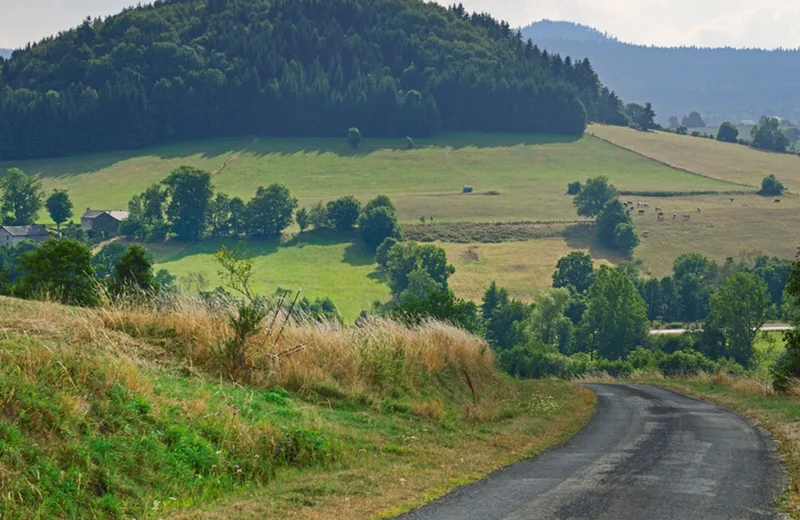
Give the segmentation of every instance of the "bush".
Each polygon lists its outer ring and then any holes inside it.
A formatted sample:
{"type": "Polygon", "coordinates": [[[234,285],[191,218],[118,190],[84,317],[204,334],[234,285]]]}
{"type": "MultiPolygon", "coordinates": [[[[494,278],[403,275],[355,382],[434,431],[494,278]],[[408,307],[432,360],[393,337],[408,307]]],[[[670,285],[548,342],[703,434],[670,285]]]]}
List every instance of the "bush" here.
{"type": "Polygon", "coordinates": [[[700,135],[701,135],[699,131],[693,131],[692,133],[691,131],[691,136],[694,137],[700,137],[700,135]]]}
{"type": "Polygon", "coordinates": [[[782,182],[778,180],[774,174],[771,174],[763,179],[761,189],[758,193],[765,196],[779,196],[783,195],[785,188],[782,182]]]}
{"type": "Polygon", "coordinates": [[[519,345],[511,349],[503,351],[499,356],[499,364],[506,372],[515,377],[529,379],[539,379],[551,377],[566,379],[580,376],[585,370],[581,364],[574,362],[571,358],[549,350],[544,346],[536,344],[519,345]]]}
{"type": "Polygon", "coordinates": [[[354,229],[359,217],[361,210],[361,203],[352,196],[346,196],[333,201],[328,202],[327,207],[327,216],[330,223],[339,231],[350,231],[354,229]]]}
{"type": "Polygon", "coordinates": [[[715,372],[718,366],[711,360],[702,354],[694,350],[690,350],[677,351],[664,356],[660,362],[658,367],[664,375],[672,377],[696,375],[702,372],[715,372]]]}
{"type": "Polygon", "coordinates": [[[679,126],[676,130],[676,133],[680,135],[687,135],[688,133],[688,129],[687,127],[682,125],[683,126],[679,126]]]}
{"type": "Polygon", "coordinates": [[[363,211],[358,220],[358,231],[360,240],[368,247],[375,250],[389,238],[393,238],[399,240],[401,236],[400,228],[395,214],[392,208],[387,206],[379,206],[363,211]]]}
{"type": "Polygon", "coordinates": [[[358,128],[350,128],[348,131],[348,136],[347,141],[354,150],[360,146],[362,140],[362,136],[358,128]]]}
{"type": "Polygon", "coordinates": [[[387,264],[389,257],[389,250],[399,241],[393,237],[389,237],[378,247],[376,251],[376,255],[375,259],[379,266],[385,268],[387,264]]]}
{"type": "Polygon", "coordinates": [[[567,191],[568,195],[576,195],[580,193],[582,188],[582,185],[580,181],[576,181],[568,184],[568,188],[567,191]]]}

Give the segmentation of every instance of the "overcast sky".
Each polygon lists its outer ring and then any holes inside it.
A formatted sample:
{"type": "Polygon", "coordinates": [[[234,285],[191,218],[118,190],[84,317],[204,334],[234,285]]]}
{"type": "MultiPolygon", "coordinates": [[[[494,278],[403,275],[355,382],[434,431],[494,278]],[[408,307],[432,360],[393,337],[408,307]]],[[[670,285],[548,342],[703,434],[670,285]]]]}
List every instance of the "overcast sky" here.
{"type": "MultiPolygon", "coordinates": [[[[486,11],[498,18],[507,20],[514,26],[522,26],[541,19],[568,20],[590,25],[612,34],[625,41],[658,45],[678,45],[800,48],[800,0],[462,0],[469,11],[486,11]]],[[[0,47],[16,47],[78,24],[88,15],[95,16],[112,14],[135,2],[129,0],[0,0],[0,47]]],[[[450,0],[440,2],[447,4],[455,2],[450,0]]]]}

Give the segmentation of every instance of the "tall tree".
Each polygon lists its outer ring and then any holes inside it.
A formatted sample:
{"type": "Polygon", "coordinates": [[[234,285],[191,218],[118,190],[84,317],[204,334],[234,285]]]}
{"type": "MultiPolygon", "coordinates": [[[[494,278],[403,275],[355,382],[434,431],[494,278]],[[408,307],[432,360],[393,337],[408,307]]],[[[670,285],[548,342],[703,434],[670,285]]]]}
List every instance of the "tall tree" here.
{"type": "Polygon", "coordinates": [[[43,205],[44,197],[41,182],[38,177],[25,175],[21,169],[11,168],[4,179],[0,183],[0,188],[3,192],[1,209],[3,214],[3,223],[7,225],[14,225],[18,226],[34,224],[43,205]]]}
{"type": "Polygon", "coordinates": [[[175,170],[162,182],[167,188],[167,193],[170,199],[166,213],[171,222],[172,230],[180,241],[194,241],[200,239],[205,232],[213,190],[211,183],[211,176],[209,172],[186,166],[182,166],[175,170]]]}
{"type": "Polygon", "coordinates": [[[61,225],[73,216],[73,205],[68,193],[64,190],[55,189],[47,199],[45,204],[51,219],[57,224],[57,228],[60,233],[61,230],[61,225]]]}
{"type": "Polygon", "coordinates": [[[91,252],[87,246],[73,239],[62,238],[57,240],[48,240],[33,251],[23,254],[19,260],[19,267],[25,273],[17,282],[15,292],[25,297],[38,298],[52,298],[64,304],[90,306],[97,303],[98,297],[93,279],[92,258],[91,252]]]}
{"type": "Polygon", "coordinates": [[[327,213],[330,223],[339,231],[352,231],[355,227],[361,212],[361,203],[352,196],[345,196],[327,203],[327,213]]]}
{"type": "Polygon", "coordinates": [[[729,352],[736,361],[745,366],[749,365],[754,355],[754,345],[756,337],[766,320],[767,312],[771,303],[766,283],[756,275],[747,273],[736,273],[727,279],[723,285],[711,296],[710,305],[710,312],[707,322],[712,328],[719,330],[724,334],[729,352]]]}
{"type": "Polygon", "coordinates": [[[589,291],[588,304],[581,326],[585,336],[589,338],[590,351],[596,351],[601,357],[609,359],[618,359],[624,356],[638,346],[643,345],[647,338],[649,324],[646,305],[631,279],[623,273],[605,266],[601,266],[589,291]]]}
{"type": "Polygon", "coordinates": [[[599,215],[608,202],[618,197],[618,192],[616,188],[609,183],[608,177],[604,176],[599,176],[587,180],[581,190],[575,197],[573,201],[579,215],[585,217],[595,217],[599,215]]]}
{"type": "Polygon", "coordinates": [[[553,277],[553,288],[569,288],[573,291],[580,294],[586,293],[593,282],[594,272],[594,267],[592,257],[587,253],[575,251],[569,254],[558,261],[553,277]]]}
{"type": "Polygon", "coordinates": [[[279,236],[283,230],[294,222],[294,212],[298,205],[297,199],[293,197],[285,186],[278,184],[273,184],[267,188],[259,187],[255,195],[247,205],[246,211],[250,234],[257,237],[266,238],[279,236]]]}
{"type": "Polygon", "coordinates": [[[138,293],[147,293],[153,290],[156,285],[152,267],[151,255],[147,249],[140,245],[134,244],[129,247],[120,258],[114,269],[114,289],[119,294],[130,292],[136,295],[138,293]]]}

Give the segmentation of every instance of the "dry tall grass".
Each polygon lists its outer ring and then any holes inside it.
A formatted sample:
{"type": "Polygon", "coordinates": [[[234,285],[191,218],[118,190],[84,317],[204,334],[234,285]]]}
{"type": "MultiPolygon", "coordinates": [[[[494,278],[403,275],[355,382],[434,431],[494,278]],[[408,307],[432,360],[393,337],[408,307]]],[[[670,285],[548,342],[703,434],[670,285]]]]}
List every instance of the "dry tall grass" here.
{"type": "MultiPolygon", "coordinates": [[[[385,392],[397,387],[412,391],[440,374],[463,379],[465,388],[489,384],[498,378],[493,352],[482,339],[449,325],[430,321],[414,327],[377,317],[355,326],[291,319],[276,344],[277,330],[271,336],[266,330],[272,320],[270,315],[248,346],[249,369],[244,376],[248,383],[262,386],[277,385],[297,390],[327,386],[330,392],[341,391],[345,393],[369,391],[385,392]]],[[[202,300],[182,297],[156,309],[141,305],[116,303],[97,309],[78,309],[45,302],[27,302],[4,298],[0,299],[0,328],[33,336],[64,340],[66,344],[99,350],[108,356],[129,358],[147,365],[179,365],[199,370],[216,377],[229,377],[219,351],[232,334],[226,320],[229,309],[224,301],[210,305],[202,300]]],[[[285,321],[285,314],[277,318],[276,330],[285,321]]]]}

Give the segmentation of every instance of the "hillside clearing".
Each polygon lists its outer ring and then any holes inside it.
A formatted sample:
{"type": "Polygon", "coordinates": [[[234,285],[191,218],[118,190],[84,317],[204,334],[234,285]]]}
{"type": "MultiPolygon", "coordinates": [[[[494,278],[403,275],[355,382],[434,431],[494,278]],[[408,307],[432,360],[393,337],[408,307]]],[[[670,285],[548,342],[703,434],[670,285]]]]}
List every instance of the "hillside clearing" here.
{"type": "Polygon", "coordinates": [[[589,128],[588,132],[617,145],[678,168],[728,182],[737,183],[753,187],[760,187],[762,178],[774,173],[791,191],[800,192],[800,158],[794,155],[759,151],[742,145],[719,142],[713,139],[684,136],[663,132],[642,132],[629,128],[592,124],[589,128]]]}
{"type": "Polygon", "coordinates": [[[125,208],[130,197],[166,177],[172,169],[184,164],[214,172],[227,163],[226,169],[214,177],[215,188],[232,196],[251,197],[258,186],[279,182],[285,184],[304,206],[351,193],[364,200],[377,194],[386,194],[397,200],[400,219],[409,223],[427,215],[445,221],[560,220],[574,218],[569,197],[564,195],[568,182],[606,174],[620,189],[639,191],[728,191],[740,187],[676,171],[588,136],[580,139],[546,135],[454,133],[431,139],[419,139],[415,150],[406,150],[400,140],[366,139],[358,150],[350,149],[344,139],[219,139],[179,143],[142,150],[0,164],[0,172],[14,166],[43,177],[45,189],[68,189],[78,214],[85,208],[125,208]],[[474,186],[477,193],[469,197],[461,195],[463,185],[474,186]],[[500,196],[479,196],[488,191],[498,191],[500,196]]]}

